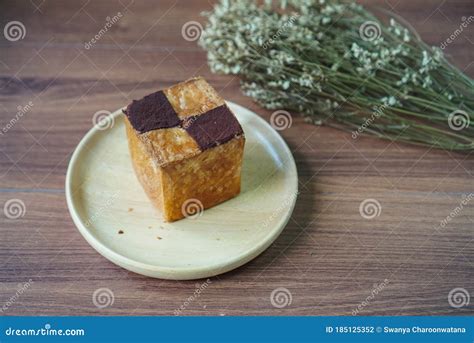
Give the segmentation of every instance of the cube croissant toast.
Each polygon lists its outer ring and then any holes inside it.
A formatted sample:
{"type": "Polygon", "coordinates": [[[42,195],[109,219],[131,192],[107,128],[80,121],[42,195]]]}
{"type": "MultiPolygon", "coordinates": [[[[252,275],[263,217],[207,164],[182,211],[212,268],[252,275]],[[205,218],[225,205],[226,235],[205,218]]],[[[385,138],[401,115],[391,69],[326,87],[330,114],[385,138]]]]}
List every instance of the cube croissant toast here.
{"type": "Polygon", "coordinates": [[[164,220],[170,222],[186,217],[198,215],[204,209],[209,208],[236,196],[240,193],[241,169],[245,137],[241,126],[222,98],[202,77],[190,79],[166,89],[150,94],[139,100],[134,100],[124,111],[126,118],[126,129],[129,148],[134,169],[138,179],[153,205],[162,213],[164,220]]]}

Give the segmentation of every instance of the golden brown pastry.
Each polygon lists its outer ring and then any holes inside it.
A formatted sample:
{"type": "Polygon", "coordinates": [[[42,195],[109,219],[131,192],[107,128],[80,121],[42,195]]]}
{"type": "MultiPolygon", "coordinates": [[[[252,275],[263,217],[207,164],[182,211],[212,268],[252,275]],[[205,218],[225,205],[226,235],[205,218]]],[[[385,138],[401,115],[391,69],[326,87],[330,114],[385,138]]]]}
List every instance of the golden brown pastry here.
{"type": "Polygon", "coordinates": [[[155,207],[161,211],[165,221],[173,221],[186,217],[195,215],[200,211],[218,204],[239,194],[240,190],[241,166],[245,139],[243,131],[236,118],[219,95],[204,79],[199,77],[191,79],[168,88],[151,94],[139,100],[135,100],[123,111],[126,115],[126,128],[129,147],[135,172],[146,193],[155,207]]]}

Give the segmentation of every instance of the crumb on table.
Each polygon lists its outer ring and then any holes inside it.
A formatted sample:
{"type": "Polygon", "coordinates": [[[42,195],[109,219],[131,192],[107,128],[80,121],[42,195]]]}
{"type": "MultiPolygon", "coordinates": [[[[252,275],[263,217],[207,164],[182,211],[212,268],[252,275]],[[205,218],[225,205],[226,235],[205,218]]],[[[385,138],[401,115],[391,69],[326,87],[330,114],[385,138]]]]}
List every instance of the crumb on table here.
{"type": "Polygon", "coordinates": [[[131,212],[135,209],[132,208],[128,208],[128,212],[131,212]]]}
{"type": "Polygon", "coordinates": [[[158,237],[157,235],[157,239],[160,240],[163,238],[159,236],[158,237]]]}
{"type": "Polygon", "coordinates": [[[118,233],[118,234],[122,234],[125,232],[123,230],[119,230],[118,233]]]}

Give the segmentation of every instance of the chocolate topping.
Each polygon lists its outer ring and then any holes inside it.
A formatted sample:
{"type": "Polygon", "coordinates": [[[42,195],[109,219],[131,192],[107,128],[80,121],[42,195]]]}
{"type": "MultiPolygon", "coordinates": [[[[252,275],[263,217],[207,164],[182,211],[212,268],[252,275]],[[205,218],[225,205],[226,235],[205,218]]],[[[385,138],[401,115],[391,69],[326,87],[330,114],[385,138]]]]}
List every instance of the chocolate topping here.
{"type": "Polygon", "coordinates": [[[157,129],[174,127],[180,125],[180,119],[165,95],[162,90],[146,96],[140,100],[134,100],[127,108],[124,112],[127,116],[133,128],[140,133],[144,133],[153,130],[157,129]]]}
{"type": "Polygon", "coordinates": [[[225,143],[230,140],[235,136],[243,133],[241,126],[230,110],[226,105],[222,105],[198,116],[191,117],[187,118],[183,124],[183,127],[188,133],[198,144],[201,150],[205,150],[220,144],[225,143]]]}

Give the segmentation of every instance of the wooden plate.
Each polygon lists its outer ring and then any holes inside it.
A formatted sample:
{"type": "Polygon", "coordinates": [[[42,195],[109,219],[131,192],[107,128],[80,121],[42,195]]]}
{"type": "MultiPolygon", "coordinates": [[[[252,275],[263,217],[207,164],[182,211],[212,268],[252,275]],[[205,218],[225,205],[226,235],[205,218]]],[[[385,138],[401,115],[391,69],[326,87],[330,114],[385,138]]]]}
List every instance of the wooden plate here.
{"type": "Polygon", "coordinates": [[[210,277],[236,268],[253,259],[267,248],[279,235],[287,223],[293,210],[297,194],[297,174],[295,162],[287,145],[277,132],[264,120],[250,110],[229,102],[230,107],[236,115],[246,134],[242,179],[242,190],[239,196],[215,207],[204,211],[201,215],[171,223],[163,223],[159,212],[152,207],[134,174],[131,163],[126,139],[123,113],[119,110],[91,129],[81,141],[73,154],[68,168],[66,180],[66,194],[68,207],[74,222],[87,242],[102,255],[116,264],[133,272],[157,278],[183,280],[210,277]]]}

